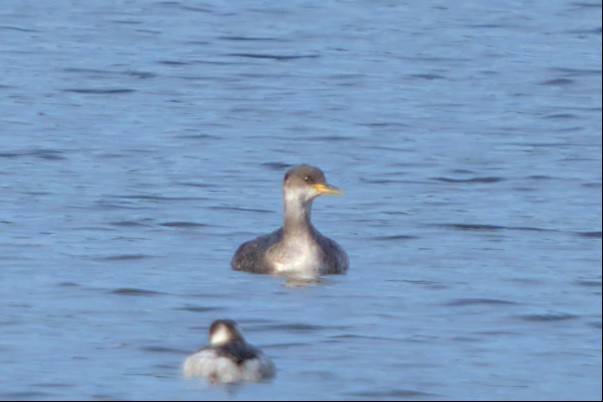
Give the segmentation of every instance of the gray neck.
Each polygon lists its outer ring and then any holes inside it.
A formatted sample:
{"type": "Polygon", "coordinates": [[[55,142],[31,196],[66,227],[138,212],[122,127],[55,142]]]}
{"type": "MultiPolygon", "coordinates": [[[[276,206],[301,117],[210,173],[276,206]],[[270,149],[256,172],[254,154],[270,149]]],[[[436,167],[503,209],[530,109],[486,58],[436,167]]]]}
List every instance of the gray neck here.
{"type": "Polygon", "coordinates": [[[310,235],[315,230],[311,222],[311,214],[312,200],[305,202],[298,198],[288,198],[284,197],[284,236],[291,236],[310,235]]]}

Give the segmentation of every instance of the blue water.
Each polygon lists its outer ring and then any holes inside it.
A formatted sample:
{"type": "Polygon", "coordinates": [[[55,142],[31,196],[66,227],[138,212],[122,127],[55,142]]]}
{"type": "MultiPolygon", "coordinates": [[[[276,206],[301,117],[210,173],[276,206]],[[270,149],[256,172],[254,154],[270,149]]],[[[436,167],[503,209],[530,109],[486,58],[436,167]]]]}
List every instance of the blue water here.
{"type": "Polygon", "coordinates": [[[2,0],[0,16],[0,400],[59,399],[601,399],[602,292],[601,191],[601,1],[464,2],[348,1],[232,2],[139,1],[38,2],[2,0]],[[230,271],[229,260],[239,243],[277,228],[281,221],[280,183],[286,167],[302,161],[322,167],[331,183],[345,190],[345,197],[322,197],[314,203],[314,225],[349,251],[350,273],[307,286],[292,286],[279,278],[230,271]],[[236,319],[247,339],[273,358],[278,371],[272,382],[223,387],[181,377],[182,359],[205,343],[207,327],[216,318],[236,319]]]}

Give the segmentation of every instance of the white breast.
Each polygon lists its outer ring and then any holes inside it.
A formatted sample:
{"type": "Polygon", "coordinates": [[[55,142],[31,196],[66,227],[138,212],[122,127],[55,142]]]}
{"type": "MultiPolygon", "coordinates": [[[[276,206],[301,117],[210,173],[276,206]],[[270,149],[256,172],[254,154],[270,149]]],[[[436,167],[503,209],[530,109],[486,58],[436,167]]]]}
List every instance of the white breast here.
{"type": "Polygon", "coordinates": [[[278,256],[275,260],[275,269],[281,274],[286,274],[288,273],[302,275],[316,275],[320,273],[320,269],[321,261],[318,246],[313,242],[303,241],[297,242],[290,240],[287,244],[283,245],[282,249],[278,251],[278,256]]]}
{"type": "Polygon", "coordinates": [[[224,383],[249,382],[260,381],[274,376],[275,368],[271,360],[265,356],[261,354],[257,358],[245,360],[240,366],[232,360],[226,357],[220,356],[212,349],[207,349],[195,353],[189,356],[185,361],[183,367],[183,372],[186,378],[195,377],[207,377],[211,382],[224,383]]]}

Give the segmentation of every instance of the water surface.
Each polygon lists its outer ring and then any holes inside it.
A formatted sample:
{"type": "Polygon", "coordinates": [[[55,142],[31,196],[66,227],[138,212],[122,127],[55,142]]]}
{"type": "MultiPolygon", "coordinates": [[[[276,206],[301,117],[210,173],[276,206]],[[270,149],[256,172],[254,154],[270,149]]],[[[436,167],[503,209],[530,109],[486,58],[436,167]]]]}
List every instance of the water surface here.
{"type": "Polygon", "coordinates": [[[0,399],[561,399],[601,399],[601,2],[564,1],[495,4],[491,2],[313,1],[239,3],[163,1],[31,3],[5,0],[0,19],[0,399]],[[288,286],[282,279],[230,271],[229,260],[240,242],[275,229],[281,222],[280,180],[287,167],[301,161],[321,166],[330,182],[346,190],[345,197],[317,199],[314,206],[314,225],[349,251],[351,272],[304,287],[288,286]],[[217,318],[235,318],[249,341],[263,349],[277,363],[277,377],[269,383],[224,387],[181,378],[181,361],[206,341],[206,329],[217,318]]]}

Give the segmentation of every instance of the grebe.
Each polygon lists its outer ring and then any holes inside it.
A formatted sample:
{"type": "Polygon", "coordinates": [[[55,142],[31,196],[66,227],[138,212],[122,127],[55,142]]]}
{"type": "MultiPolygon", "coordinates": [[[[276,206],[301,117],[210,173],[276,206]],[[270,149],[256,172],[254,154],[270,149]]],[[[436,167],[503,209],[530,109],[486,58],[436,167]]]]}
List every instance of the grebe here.
{"type": "Polygon", "coordinates": [[[342,194],[341,190],[327,183],[324,174],[319,168],[304,164],[289,169],[284,176],[283,187],[284,211],[284,222],[283,227],[274,232],[243,243],[234,254],[231,265],[234,270],[260,274],[307,276],[311,277],[323,274],[343,274],[348,270],[349,262],[346,252],[334,241],[321,234],[311,223],[311,209],[313,200],[321,194],[342,194]]]}
{"type": "Polygon", "coordinates": [[[183,374],[188,378],[196,376],[207,377],[211,382],[220,383],[255,382],[273,377],[275,373],[275,367],[272,361],[258,349],[248,344],[238,330],[235,322],[231,320],[215,320],[209,330],[209,344],[185,359],[183,367],[183,374]]]}

